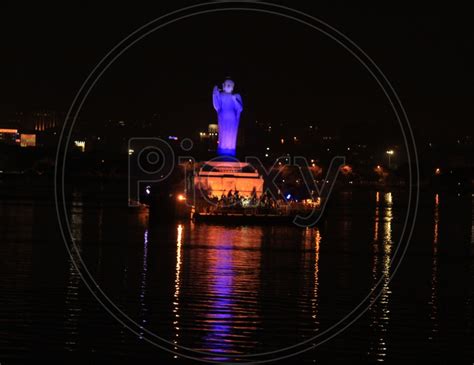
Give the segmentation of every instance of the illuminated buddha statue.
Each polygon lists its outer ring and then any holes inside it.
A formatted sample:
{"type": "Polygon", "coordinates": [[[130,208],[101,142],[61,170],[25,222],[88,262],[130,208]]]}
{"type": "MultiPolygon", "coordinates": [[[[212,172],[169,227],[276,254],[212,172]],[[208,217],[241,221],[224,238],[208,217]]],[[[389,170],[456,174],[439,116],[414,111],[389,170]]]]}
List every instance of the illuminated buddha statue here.
{"type": "Polygon", "coordinates": [[[243,109],[242,100],[240,94],[233,94],[234,82],[227,78],[222,85],[222,90],[219,90],[217,86],[214,87],[213,94],[213,104],[218,116],[218,156],[235,156],[236,152],[236,145],[240,115],[243,109]]]}

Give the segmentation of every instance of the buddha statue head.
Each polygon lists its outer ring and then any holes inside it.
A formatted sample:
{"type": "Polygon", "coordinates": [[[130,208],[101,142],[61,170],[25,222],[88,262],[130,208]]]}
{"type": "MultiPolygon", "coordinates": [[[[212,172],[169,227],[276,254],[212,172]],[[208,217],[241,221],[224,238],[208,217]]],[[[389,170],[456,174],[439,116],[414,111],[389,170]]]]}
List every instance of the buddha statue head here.
{"type": "Polygon", "coordinates": [[[232,92],[234,88],[234,83],[231,79],[227,78],[222,85],[222,88],[224,92],[228,93],[232,93],[232,92]]]}

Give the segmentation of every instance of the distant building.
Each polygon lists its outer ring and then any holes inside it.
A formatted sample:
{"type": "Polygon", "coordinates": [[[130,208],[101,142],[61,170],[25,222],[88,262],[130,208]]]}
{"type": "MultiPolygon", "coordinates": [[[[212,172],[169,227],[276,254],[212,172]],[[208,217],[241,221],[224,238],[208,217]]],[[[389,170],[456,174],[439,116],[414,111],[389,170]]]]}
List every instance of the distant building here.
{"type": "Polygon", "coordinates": [[[59,115],[56,111],[36,110],[34,111],[3,111],[0,115],[0,126],[3,127],[6,125],[12,126],[12,128],[16,128],[21,133],[41,132],[56,128],[62,127],[64,118],[63,114],[59,115]]]}
{"type": "Polygon", "coordinates": [[[36,134],[23,134],[23,132],[20,136],[20,146],[23,147],[36,147],[36,134]]]}
{"type": "Polygon", "coordinates": [[[84,152],[86,147],[86,143],[85,140],[75,140],[74,143],[74,145],[79,151],[84,152]]]}
{"type": "Polygon", "coordinates": [[[217,146],[218,134],[218,125],[213,123],[212,123],[208,125],[208,129],[207,132],[203,131],[199,132],[200,141],[208,143],[208,150],[211,151],[215,151],[217,146]]]}
{"type": "Polygon", "coordinates": [[[211,133],[218,133],[218,124],[209,124],[208,127],[208,132],[211,133]]]}
{"type": "Polygon", "coordinates": [[[12,128],[0,128],[0,142],[5,144],[14,145],[18,144],[20,141],[19,136],[18,129],[12,128]]]}
{"type": "Polygon", "coordinates": [[[22,130],[29,131],[35,131],[40,132],[55,128],[62,126],[62,119],[58,117],[57,113],[54,111],[32,111],[34,112],[22,113],[22,118],[20,118],[20,123],[22,130]]]}

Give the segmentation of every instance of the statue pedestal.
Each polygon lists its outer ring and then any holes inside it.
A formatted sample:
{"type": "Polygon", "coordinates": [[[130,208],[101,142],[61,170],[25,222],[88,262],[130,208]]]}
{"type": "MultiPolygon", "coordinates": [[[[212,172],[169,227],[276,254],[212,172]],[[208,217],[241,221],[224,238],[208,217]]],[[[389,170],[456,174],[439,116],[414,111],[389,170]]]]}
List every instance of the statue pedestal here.
{"type": "Polygon", "coordinates": [[[227,195],[230,189],[234,192],[239,190],[239,195],[243,197],[250,197],[254,190],[259,198],[263,192],[264,182],[262,177],[255,168],[249,164],[244,162],[228,161],[208,161],[203,163],[198,173],[194,178],[194,182],[195,188],[205,193],[210,197],[216,197],[220,198],[222,194],[227,195]]]}

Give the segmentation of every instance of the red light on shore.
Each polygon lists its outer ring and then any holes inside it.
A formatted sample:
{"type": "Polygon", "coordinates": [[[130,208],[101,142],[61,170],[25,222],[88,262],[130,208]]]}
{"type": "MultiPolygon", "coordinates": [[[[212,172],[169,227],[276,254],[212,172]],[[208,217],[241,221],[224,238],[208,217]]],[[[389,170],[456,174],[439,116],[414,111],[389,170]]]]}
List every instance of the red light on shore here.
{"type": "Polygon", "coordinates": [[[177,198],[178,201],[185,201],[186,199],[184,195],[183,194],[179,194],[177,198]]]}

